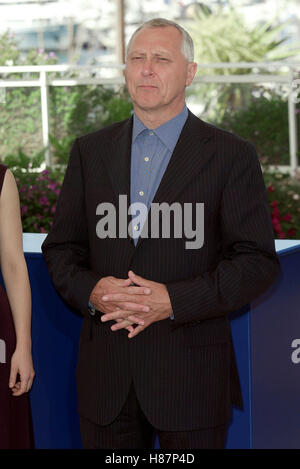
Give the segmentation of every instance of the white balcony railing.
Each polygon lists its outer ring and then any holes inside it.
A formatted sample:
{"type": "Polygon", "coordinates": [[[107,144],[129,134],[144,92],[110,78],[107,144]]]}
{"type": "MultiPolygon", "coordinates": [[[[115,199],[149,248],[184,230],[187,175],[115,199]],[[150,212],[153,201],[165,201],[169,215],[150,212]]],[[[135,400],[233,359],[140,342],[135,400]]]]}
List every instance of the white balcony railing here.
{"type": "MultiPolygon", "coordinates": [[[[67,65],[21,66],[0,66],[0,76],[4,76],[5,80],[0,78],[0,89],[12,87],[39,87],[41,91],[41,105],[43,144],[47,149],[46,154],[46,164],[51,166],[51,158],[49,146],[49,86],[72,86],[90,84],[106,84],[113,85],[124,84],[123,70],[125,65],[109,64],[104,64],[92,66],[82,66],[65,64],[67,65]],[[79,75],[75,78],[50,78],[48,73],[55,72],[65,73],[74,71],[79,75]],[[16,73],[38,73],[40,77],[36,79],[16,78],[9,78],[16,73]],[[113,73],[107,74],[107,69],[111,69],[113,73]],[[94,74],[92,78],[87,75],[94,74]],[[106,76],[102,75],[104,71],[106,76]]],[[[296,105],[300,98],[300,63],[276,62],[270,62],[248,63],[240,62],[238,63],[226,63],[198,64],[198,69],[238,69],[245,68],[250,70],[249,74],[242,74],[202,75],[195,78],[193,83],[237,83],[262,84],[266,83],[273,84],[286,84],[288,91],[289,149],[290,161],[288,166],[277,166],[278,170],[294,174],[298,168],[297,153],[297,124],[296,105]],[[261,70],[268,70],[268,72],[260,73],[261,70]],[[299,97],[297,100],[297,92],[299,97]]]]}

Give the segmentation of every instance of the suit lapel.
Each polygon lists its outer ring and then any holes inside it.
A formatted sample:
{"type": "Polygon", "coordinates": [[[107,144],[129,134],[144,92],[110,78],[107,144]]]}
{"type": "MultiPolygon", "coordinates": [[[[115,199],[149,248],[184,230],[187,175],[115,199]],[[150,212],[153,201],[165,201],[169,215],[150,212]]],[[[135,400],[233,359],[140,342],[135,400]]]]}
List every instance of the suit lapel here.
{"type": "Polygon", "coordinates": [[[117,209],[117,213],[120,218],[120,212],[121,210],[123,220],[125,220],[125,235],[127,232],[127,237],[124,241],[127,245],[127,249],[131,251],[131,256],[135,253],[135,247],[132,238],[128,236],[128,232],[127,229],[130,218],[127,214],[129,213],[130,200],[131,160],[131,152],[132,130],[133,119],[131,118],[121,124],[117,130],[113,129],[107,136],[106,141],[101,141],[102,147],[101,152],[111,183],[113,190],[114,205],[117,209]],[[119,198],[120,195],[127,197],[127,203],[123,205],[119,198]]]}
{"type": "Polygon", "coordinates": [[[212,155],[214,149],[214,145],[212,137],[213,133],[210,127],[195,116],[189,112],[188,118],[177,143],[157,191],[152,202],[162,203],[160,202],[166,202],[170,204],[176,200],[176,197],[193,176],[201,169],[212,155]]]}
{"type": "MultiPolygon", "coordinates": [[[[170,205],[175,202],[178,195],[190,181],[201,169],[212,156],[215,149],[215,142],[213,136],[213,129],[190,112],[177,143],[153,200],[152,203],[160,203],[165,202],[170,205]]],[[[138,248],[145,238],[140,237],[137,244],[138,248]]],[[[151,207],[148,214],[148,220],[151,220],[151,207]]]]}
{"type": "Polygon", "coordinates": [[[105,165],[109,174],[115,197],[115,201],[118,207],[119,199],[119,195],[127,195],[127,204],[129,207],[130,201],[130,186],[131,148],[132,126],[133,119],[131,118],[120,125],[116,132],[111,132],[105,142],[101,142],[104,146],[102,152],[105,165]]]}
{"type": "MultiPolygon", "coordinates": [[[[175,201],[177,196],[213,155],[215,147],[214,134],[212,128],[195,116],[189,110],[189,115],[177,143],[153,200],[152,203],[160,203],[164,202],[171,204],[175,201]]],[[[103,149],[104,160],[111,182],[114,192],[116,206],[119,207],[119,195],[127,195],[127,214],[130,203],[130,181],[132,126],[134,120],[130,118],[123,123],[116,131],[109,134],[103,149]]],[[[140,237],[137,244],[136,248],[138,248],[144,239],[140,237]]],[[[148,220],[151,216],[151,207],[148,214],[148,220]]]]}

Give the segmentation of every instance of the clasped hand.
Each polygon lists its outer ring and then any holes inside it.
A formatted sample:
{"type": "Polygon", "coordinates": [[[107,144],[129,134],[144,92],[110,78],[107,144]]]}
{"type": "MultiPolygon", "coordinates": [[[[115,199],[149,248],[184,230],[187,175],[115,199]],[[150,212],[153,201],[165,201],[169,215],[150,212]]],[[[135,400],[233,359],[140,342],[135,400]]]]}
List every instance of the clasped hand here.
{"type": "Polygon", "coordinates": [[[128,274],[128,279],[120,279],[113,277],[103,277],[95,286],[90,296],[90,302],[98,309],[104,313],[101,318],[102,323],[113,319],[116,323],[110,327],[113,332],[124,328],[129,331],[128,337],[131,338],[135,336],[151,324],[151,323],[165,319],[171,316],[172,312],[172,307],[167,289],[164,284],[148,280],[129,271],[128,274]]]}

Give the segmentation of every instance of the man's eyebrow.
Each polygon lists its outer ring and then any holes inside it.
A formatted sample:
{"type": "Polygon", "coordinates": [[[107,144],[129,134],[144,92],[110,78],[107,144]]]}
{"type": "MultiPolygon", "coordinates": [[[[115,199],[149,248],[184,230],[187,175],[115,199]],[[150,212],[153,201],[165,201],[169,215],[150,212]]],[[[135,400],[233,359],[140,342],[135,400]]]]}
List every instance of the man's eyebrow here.
{"type": "Polygon", "coordinates": [[[137,54],[142,55],[146,55],[146,53],[142,51],[138,50],[132,50],[134,51],[130,51],[129,54],[130,56],[133,55],[137,54]]]}
{"type": "MultiPolygon", "coordinates": [[[[166,56],[170,57],[170,53],[168,51],[164,50],[158,50],[151,54],[151,55],[156,57],[161,56],[166,56]]],[[[134,50],[129,53],[129,56],[135,55],[137,54],[142,56],[146,56],[147,55],[146,52],[142,51],[137,49],[138,50],[134,50]]]]}
{"type": "Polygon", "coordinates": [[[169,55],[168,51],[158,51],[156,52],[152,55],[157,56],[166,56],[170,57],[170,53],[169,55]]]}

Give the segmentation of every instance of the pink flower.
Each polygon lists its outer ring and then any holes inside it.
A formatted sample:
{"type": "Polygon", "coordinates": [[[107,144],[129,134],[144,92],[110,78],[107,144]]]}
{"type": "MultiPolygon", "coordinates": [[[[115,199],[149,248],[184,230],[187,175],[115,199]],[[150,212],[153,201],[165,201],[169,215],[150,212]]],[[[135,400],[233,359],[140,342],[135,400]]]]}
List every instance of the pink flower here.
{"type": "Polygon", "coordinates": [[[282,217],[282,220],[286,221],[290,222],[288,221],[291,221],[292,218],[290,214],[288,213],[282,217]]]}
{"type": "Polygon", "coordinates": [[[279,203],[275,200],[271,202],[271,205],[273,208],[277,206],[278,204],[279,203]]]}
{"type": "Polygon", "coordinates": [[[274,207],[274,209],[272,211],[272,218],[273,216],[278,217],[280,215],[280,211],[279,211],[278,207],[274,207]]]}
{"type": "Polygon", "coordinates": [[[44,196],[43,196],[39,199],[39,203],[42,205],[46,206],[50,205],[48,198],[44,196]]]}
{"type": "Polygon", "coordinates": [[[22,206],[21,209],[21,216],[22,216],[27,212],[28,208],[27,206],[22,206]]]}
{"type": "Polygon", "coordinates": [[[282,230],[281,226],[279,223],[274,226],[274,230],[278,233],[280,233],[282,230]]]}
{"type": "Polygon", "coordinates": [[[282,239],[286,237],[286,235],[282,232],[279,233],[279,238],[282,239]]]}
{"type": "Polygon", "coordinates": [[[275,188],[271,185],[267,187],[269,188],[267,190],[270,192],[274,192],[275,190],[275,188]]]}
{"type": "Polygon", "coordinates": [[[57,183],[56,182],[52,182],[48,184],[48,188],[52,190],[53,191],[54,191],[57,185],[57,183]]]}

